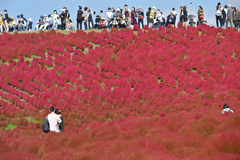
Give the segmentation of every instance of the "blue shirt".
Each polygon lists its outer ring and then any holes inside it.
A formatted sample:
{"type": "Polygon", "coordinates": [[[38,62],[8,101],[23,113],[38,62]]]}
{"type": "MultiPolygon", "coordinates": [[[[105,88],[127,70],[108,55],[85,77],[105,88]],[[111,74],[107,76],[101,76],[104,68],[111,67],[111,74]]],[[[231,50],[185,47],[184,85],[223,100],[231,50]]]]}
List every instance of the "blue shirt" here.
{"type": "Polygon", "coordinates": [[[51,16],[50,18],[48,18],[50,22],[50,24],[54,24],[53,23],[51,16]]]}

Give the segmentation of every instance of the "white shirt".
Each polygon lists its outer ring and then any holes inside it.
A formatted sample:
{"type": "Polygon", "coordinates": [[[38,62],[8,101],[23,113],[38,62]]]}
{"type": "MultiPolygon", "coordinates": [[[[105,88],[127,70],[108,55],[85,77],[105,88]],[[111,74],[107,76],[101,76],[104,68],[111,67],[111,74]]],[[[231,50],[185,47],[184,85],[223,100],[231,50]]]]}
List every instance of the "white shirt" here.
{"type": "Polygon", "coordinates": [[[106,15],[108,19],[112,19],[113,15],[114,14],[110,11],[109,13],[108,11],[106,15]]]}
{"type": "Polygon", "coordinates": [[[161,15],[160,11],[159,14],[157,11],[157,18],[160,19],[161,15]]]}
{"type": "Polygon", "coordinates": [[[176,11],[172,11],[172,13],[175,17],[177,14],[177,12],[176,11]]]}
{"type": "Polygon", "coordinates": [[[50,131],[56,131],[56,126],[57,124],[62,122],[62,121],[59,116],[53,113],[52,113],[47,116],[50,127],[50,131]]]}
{"type": "Polygon", "coordinates": [[[223,108],[222,114],[229,112],[227,113],[233,113],[233,111],[229,108],[225,108],[224,110],[223,108]]]}

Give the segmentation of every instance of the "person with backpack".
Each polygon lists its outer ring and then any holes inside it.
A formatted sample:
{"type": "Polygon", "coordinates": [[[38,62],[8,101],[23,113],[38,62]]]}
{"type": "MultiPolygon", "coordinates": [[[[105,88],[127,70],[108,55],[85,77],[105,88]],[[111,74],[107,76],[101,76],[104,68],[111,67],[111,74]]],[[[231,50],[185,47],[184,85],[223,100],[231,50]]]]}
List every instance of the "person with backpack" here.
{"type": "Polygon", "coordinates": [[[142,29],[144,29],[144,21],[143,23],[144,17],[144,12],[142,8],[143,7],[141,7],[137,9],[138,19],[138,25],[140,29],[140,24],[142,24],[142,29]]]}
{"type": "Polygon", "coordinates": [[[61,118],[56,114],[55,113],[55,109],[52,105],[50,108],[50,112],[52,112],[46,116],[46,119],[47,121],[44,121],[43,126],[43,130],[44,132],[48,132],[46,128],[46,130],[45,131],[44,126],[48,125],[46,124],[48,121],[49,126],[49,129],[48,130],[51,132],[58,132],[58,129],[62,122],[61,118]]]}
{"type": "Polygon", "coordinates": [[[238,8],[236,8],[236,11],[234,13],[234,18],[235,26],[236,28],[240,28],[240,12],[238,8]]]}
{"type": "Polygon", "coordinates": [[[129,9],[127,4],[124,5],[125,9],[124,11],[125,19],[127,22],[127,27],[129,27],[131,23],[130,22],[130,16],[131,14],[130,9],[129,9]]]}
{"type": "Polygon", "coordinates": [[[228,104],[224,104],[223,107],[222,114],[227,113],[234,113],[233,110],[231,110],[228,104]]]}
{"type": "Polygon", "coordinates": [[[4,10],[5,16],[4,20],[5,26],[4,24],[5,30],[5,32],[9,32],[9,28],[8,24],[10,20],[8,16],[7,10],[4,10]]]}
{"type": "Polygon", "coordinates": [[[77,13],[77,29],[79,29],[79,24],[80,26],[80,30],[82,30],[82,22],[84,19],[82,8],[83,7],[79,6],[79,9],[77,13]]]}
{"type": "Polygon", "coordinates": [[[87,15],[88,27],[89,27],[89,29],[93,28],[94,27],[94,23],[93,23],[93,14],[95,13],[91,9],[90,7],[88,8],[88,15],[87,15]],[[91,26],[90,23],[91,23],[91,26]],[[92,26],[92,27],[91,27],[92,26]]]}
{"type": "Polygon", "coordinates": [[[233,29],[233,10],[231,6],[231,4],[228,5],[227,15],[225,19],[226,19],[226,27],[228,27],[228,23],[229,21],[231,26],[233,29]]]}
{"type": "Polygon", "coordinates": [[[32,31],[32,27],[33,23],[31,18],[29,18],[29,22],[27,27],[28,31],[32,31]]]}

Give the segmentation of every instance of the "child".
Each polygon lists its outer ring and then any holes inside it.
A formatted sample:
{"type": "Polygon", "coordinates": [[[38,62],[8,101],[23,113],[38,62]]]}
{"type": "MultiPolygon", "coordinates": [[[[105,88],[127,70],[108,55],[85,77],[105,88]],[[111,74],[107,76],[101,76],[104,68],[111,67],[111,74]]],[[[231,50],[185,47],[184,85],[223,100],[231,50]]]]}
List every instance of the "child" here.
{"type": "Polygon", "coordinates": [[[68,23],[69,27],[69,30],[73,30],[73,23],[71,19],[69,19],[69,25],[68,23]]]}
{"type": "Polygon", "coordinates": [[[190,19],[189,24],[191,26],[196,26],[196,23],[192,20],[194,19],[190,19]]]}
{"type": "Polygon", "coordinates": [[[29,31],[32,31],[32,27],[33,23],[31,18],[29,18],[29,22],[28,27],[27,27],[29,31]]]}
{"type": "Polygon", "coordinates": [[[230,109],[228,104],[224,104],[223,107],[223,109],[222,114],[227,113],[232,113],[234,112],[230,109]]]}

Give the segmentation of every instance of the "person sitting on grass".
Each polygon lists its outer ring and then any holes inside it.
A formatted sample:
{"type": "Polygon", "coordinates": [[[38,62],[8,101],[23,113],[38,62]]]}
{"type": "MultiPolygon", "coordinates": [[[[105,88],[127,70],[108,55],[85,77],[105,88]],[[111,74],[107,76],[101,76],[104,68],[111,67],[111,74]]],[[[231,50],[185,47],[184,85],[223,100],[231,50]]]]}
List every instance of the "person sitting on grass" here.
{"type": "Polygon", "coordinates": [[[228,104],[224,104],[223,107],[222,114],[227,113],[233,113],[233,110],[230,109],[228,104]]]}
{"type": "Polygon", "coordinates": [[[56,114],[55,115],[55,111],[54,113],[55,109],[52,105],[50,108],[50,112],[52,113],[48,114],[49,115],[45,118],[47,118],[49,123],[51,133],[52,132],[59,132],[58,129],[61,124],[62,121],[60,117],[56,114]]]}

